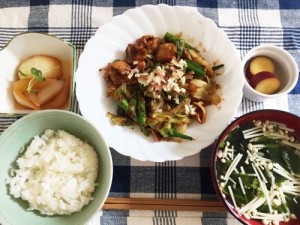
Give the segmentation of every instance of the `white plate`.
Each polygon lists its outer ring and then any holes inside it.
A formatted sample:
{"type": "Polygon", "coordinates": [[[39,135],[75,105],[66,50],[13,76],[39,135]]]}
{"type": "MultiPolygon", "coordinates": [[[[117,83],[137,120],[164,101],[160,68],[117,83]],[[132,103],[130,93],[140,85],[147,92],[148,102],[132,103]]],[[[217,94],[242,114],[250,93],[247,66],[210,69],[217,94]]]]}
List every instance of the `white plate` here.
{"type": "Polygon", "coordinates": [[[95,35],[88,41],[83,52],[80,57],[76,77],[76,91],[81,112],[84,117],[94,124],[104,137],[108,145],[120,153],[139,160],[146,160],[158,162],[169,160],[178,160],[197,153],[202,149],[210,145],[232,119],[242,98],[243,77],[241,61],[234,46],[227,37],[224,31],[218,28],[212,20],[204,17],[193,8],[176,6],[158,5],[146,5],[141,7],[128,10],[123,14],[115,17],[107,24],[99,28],[95,35]],[[211,63],[216,61],[225,64],[225,70],[223,74],[217,77],[217,82],[222,85],[221,94],[223,100],[220,106],[208,106],[207,111],[207,120],[205,124],[192,123],[186,133],[196,139],[192,141],[185,141],[181,143],[165,142],[154,142],[152,137],[145,137],[138,128],[116,126],[105,116],[107,112],[116,113],[116,104],[106,94],[106,83],[98,69],[104,67],[110,62],[116,59],[123,59],[125,56],[124,52],[128,44],[144,35],[149,34],[162,37],[167,31],[174,34],[182,32],[185,39],[193,46],[200,46],[207,61],[211,63]]]}

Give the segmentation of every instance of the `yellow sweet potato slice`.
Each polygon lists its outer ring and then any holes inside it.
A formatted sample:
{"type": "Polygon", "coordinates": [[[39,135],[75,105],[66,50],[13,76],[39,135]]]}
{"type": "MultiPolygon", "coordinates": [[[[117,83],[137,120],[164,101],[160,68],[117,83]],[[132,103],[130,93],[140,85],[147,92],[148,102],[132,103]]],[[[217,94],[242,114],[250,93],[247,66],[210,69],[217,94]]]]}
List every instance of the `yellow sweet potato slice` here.
{"type": "Polygon", "coordinates": [[[251,60],[250,67],[250,72],[254,75],[258,74],[260,72],[266,71],[272,73],[276,72],[275,71],[275,66],[270,58],[263,56],[257,56],[251,60]]]}

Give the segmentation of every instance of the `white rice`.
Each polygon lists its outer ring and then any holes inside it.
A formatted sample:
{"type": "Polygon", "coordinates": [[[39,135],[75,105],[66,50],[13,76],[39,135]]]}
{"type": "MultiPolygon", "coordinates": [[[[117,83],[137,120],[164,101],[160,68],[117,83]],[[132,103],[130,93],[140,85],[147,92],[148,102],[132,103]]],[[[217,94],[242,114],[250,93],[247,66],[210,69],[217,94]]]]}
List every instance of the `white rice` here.
{"type": "Polygon", "coordinates": [[[97,155],[93,147],[70,134],[61,130],[55,131],[47,129],[41,137],[36,135],[30,145],[22,156],[17,159],[17,169],[12,169],[13,176],[7,180],[9,187],[10,194],[16,198],[20,198],[29,202],[29,206],[28,210],[38,210],[41,214],[50,215],[58,214],[63,215],[67,215],[79,211],[93,199],[92,194],[95,188],[98,169],[98,160],[97,155]]]}

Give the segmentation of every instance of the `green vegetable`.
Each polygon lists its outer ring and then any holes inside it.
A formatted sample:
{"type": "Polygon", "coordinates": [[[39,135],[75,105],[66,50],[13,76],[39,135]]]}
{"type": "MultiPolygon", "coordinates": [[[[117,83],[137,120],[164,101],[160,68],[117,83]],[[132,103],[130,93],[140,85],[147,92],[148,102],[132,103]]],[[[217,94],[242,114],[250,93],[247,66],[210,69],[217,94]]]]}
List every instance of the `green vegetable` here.
{"type": "Polygon", "coordinates": [[[121,126],[127,126],[132,125],[132,120],[130,118],[122,116],[112,114],[108,112],[106,115],[107,115],[107,117],[111,119],[114,124],[121,126]]]}
{"type": "Polygon", "coordinates": [[[137,95],[138,96],[137,107],[139,122],[141,125],[145,125],[146,121],[146,106],[145,99],[141,94],[139,91],[137,95]]]}
{"type": "Polygon", "coordinates": [[[225,64],[218,64],[220,65],[213,66],[212,69],[214,71],[219,69],[225,66],[223,65],[225,64]]]}
{"type": "Polygon", "coordinates": [[[161,125],[162,124],[168,124],[181,125],[190,123],[190,118],[184,115],[174,113],[170,112],[161,112],[159,113],[153,113],[151,117],[148,118],[148,121],[147,121],[150,126],[155,128],[161,125]]]}
{"type": "Polygon", "coordinates": [[[32,68],[31,70],[31,74],[39,81],[45,81],[45,79],[42,75],[42,72],[39,70],[35,68],[32,68]]]}
{"type": "Polygon", "coordinates": [[[143,134],[148,137],[150,134],[150,133],[147,128],[147,126],[139,125],[140,128],[143,134]]]}
{"type": "Polygon", "coordinates": [[[187,64],[187,69],[190,71],[194,71],[195,73],[194,78],[198,79],[206,74],[206,73],[203,67],[199,64],[190,60],[185,59],[187,60],[185,60],[187,64]]]}
{"type": "Polygon", "coordinates": [[[166,32],[164,36],[164,39],[169,42],[173,43],[177,45],[177,43],[184,43],[182,44],[178,44],[181,45],[179,46],[184,45],[185,48],[191,49],[195,49],[195,48],[191,46],[184,41],[184,39],[179,38],[172,34],[168,32],[166,32]]]}
{"type": "Polygon", "coordinates": [[[224,149],[224,148],[226,145],[227,144],[223,141],[221,142],[219,147],[221,148],[219,149],[224,149]]]}
{"type": "Polygon", "coordinates": [[[169,136],[171,137],[175,137],[189,140],[193,140],[193,139],[192,137],[185,134],[179,132],[173,129],[170,129],[169,132],[169,136]]]}
{"type": "Polygon", "coordinates": [[[176,53],[179,58],[181,57],[185,47],[185,41],[181,39],[178,41],[176,41],[177,53],[176,53]]]}
{"type": "Polygon", "coordinates": [[[127,90],[125,85],[123,85],[118,88],[119,89],[114,90],[112,94],[112,98],[116,101],[118,105],[126,115],[127,115],[134,121],[138,120],[137,119],[136,114],[136,102],[135,98],[131,98],[127,99],[126,97],[127,93],[126,92],[127,90]]]}
{"type": "MultiPolygon", "coordinates": [[[[28,84],[27,91],[28,93],[37,92],[39,91],[37,90],[33,90],[32,88],[34,84],[38,81],[42,82],[46,80],[42,75],[42,72],[39,70],[33,67],[32,69],[31,67],[31,72],[32,78],[28,84]]],[[[21,75],[26,77],[27,75],[23,73],[23,72],[19,70],[19,71],[21,75]]]]}
{"type": "Polygon", "coordinates": [[[193,138],[189,136],[184,134],[177,131],[173,128],[172,129],[171,123],[167,123],[161,128],[163,129],[158,129],[158,130],[162,135],[163,137],[168,138],[173,137],[185,139],[189,140],[193,140],[193,138]]]}
{"type": "Polygon", "coordinates": [[[147,121],[146,108],[146,103],[145,99],[140,92],[141,91],[138,91],[137,96],[137,104],[138,120],[139,126],[141,130],[145,136],[149,136],[150,134],[149,130],[148,132],[146,121],[147,121]]]}
{"type": "Polygon", "coordinates": [[[136,121],[134,122],[138,121],[137,116],[138,116],[136,110],[137,112],[137,102],[136,98],[130,98],[129,101],[129,106],[127,111],[126,112],[127,115],[130,115],[128,116],[134,120],[132,121],[136,121]]]}
{"type": "Polygon", "coordinates": [[[128,102],[125,98],[121,98],[119,102],[118,103],[121,108],[125,111],[128,111],[129,107],[129,103],[128,102]]]}

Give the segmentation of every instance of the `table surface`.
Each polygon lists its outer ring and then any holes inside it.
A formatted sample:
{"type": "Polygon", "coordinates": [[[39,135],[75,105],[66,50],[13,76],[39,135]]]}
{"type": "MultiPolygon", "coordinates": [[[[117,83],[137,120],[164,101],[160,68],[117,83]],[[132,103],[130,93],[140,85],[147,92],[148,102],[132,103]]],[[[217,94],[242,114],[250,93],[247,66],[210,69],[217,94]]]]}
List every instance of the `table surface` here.
{"type": "MultiPolygon", "coordinates": [[[[229,38],[236,46],[241,58],[252,48],[261,44],[273,44],[284,48],[294,57],[299,67],[300,63],[300,1],[274,0],[257,1],[253,0],[224,0],[220,1],[214,0],[207,1],[195,0],[180,1],[170,0],[162,1],[140,0],[83,1],[57,0],[6,1],[0,0],[0,49],[4,47],[12,37],[21,32],[32,31],[49,33],[62,38],[72,43],[76,46],[79,58],[85,44],[93,35],[100,26],[106,23],[114,16],[122,13],[128,9],[146,4],[158,4],[163,3],[171,5],[180,5],[196,7],[200,13],[214,21],[219,27],[225,31],[229,38]]],[[[189,199],[216,201],[217,197],[211,184],[209,164],[212,146],[209,146],[198,154],[176,161],[170,161],[158,163],[150,162],[143,162],[121,155],[113,149],[111,149],[114,167],[114,175],[109,197],[112,198],[189,199]]],[[[102,224],[154,224],[158,225],[163,224],[238,224],[240,223],[226,212],[204,212],[194,211],[186,212],[174,210],[103,210],[98,221],[102,224]]],[[[258,103],[243,99],[234,117],[236,117],[251,111],[268,108],[285,110],[300,116],[300,82],[289,94],[277,99],[258,103]]],[[[0,133],[2,132],[20,117],[0,117],[0,133]]],[[[73,111],[80,114],[77,100],[75,98],[73,111]]]]}

